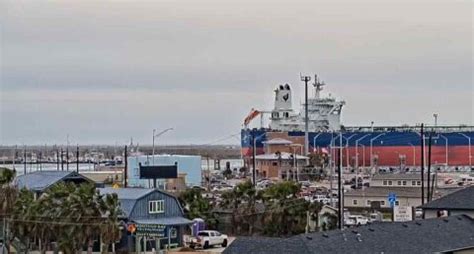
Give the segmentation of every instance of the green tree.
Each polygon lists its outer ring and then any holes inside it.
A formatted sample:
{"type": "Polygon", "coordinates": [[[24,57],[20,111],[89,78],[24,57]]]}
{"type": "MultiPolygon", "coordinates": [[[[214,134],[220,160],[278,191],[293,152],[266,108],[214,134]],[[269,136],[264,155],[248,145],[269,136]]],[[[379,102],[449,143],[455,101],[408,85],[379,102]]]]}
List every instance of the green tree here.
{"type": "Polygon", "coordinates": [[[244,226],[248,228],[247,234],[252,235],[253,233],[254,225],[258,218],[258,214],[256,205],[258,201],[262,200],[262,193],[257,191],[254,186],[250,181],[246,181],[237,185],[233,190],[225,192],[221,195],[223,200],[221,204],[223,208],[232,209],[231,221],[233,233],[242,234],[242,227],[244,226]]]}
{"type": "Polygon", "coordinates": [[[318,203],[313,204],[299,197],[300,185],[296,183],[288,181],[275,184],[264,191],[263,198],[266,207],[265,214],[262,218],[262,223],[264,226],[264,234],[270,236],[281,236],[299,234],[305,232],[308,213],[311,216],[318,213],[322,206],[318,203]]]}
{"type": "Polygon", "coordinates": [[[42,254],[46,249],[48,244],[52,241],[56,241],[60,250],[67,254],[82,251],[85,245],[91,254],[93,241],[101,236],[106,248],[120,237],[120,233],[118,219],[120,212],[117,195],[100,195],[93,184],[86,184],[76,185],[72,183],[61,183],[53,186],[37,198],[33,193],[25,189],[21,190],[17,201],[13,210],[13,234],[23,242],[29,245],[32,239],[39,243],[39,247],[42,254]]]}
{"type": "Polygon", "coordinates": [[[214,207],[209,199],[203,197],[203,190],[201,189],[190,188],[181,193],[178,199],[184,211],[185,217],[192,220],[192,219],[199,218],[203,219],[210,228],[216,228],[218,222],[216,217],[213,212],[214,207]]]}

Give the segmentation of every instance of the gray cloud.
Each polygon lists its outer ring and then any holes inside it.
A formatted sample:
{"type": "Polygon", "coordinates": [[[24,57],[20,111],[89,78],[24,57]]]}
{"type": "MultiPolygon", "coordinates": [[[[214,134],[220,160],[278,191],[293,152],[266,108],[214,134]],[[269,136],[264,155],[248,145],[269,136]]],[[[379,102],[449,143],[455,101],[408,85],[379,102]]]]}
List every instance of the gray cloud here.
{"type": "Polygon", "coordinates": [[[68,131],[81,142],[113,143],[131,136],[148,143],[148,132],[158,124],[179,127],[163,141],[171,143],[199,143],[238,131],[242,119],[250,108],[272,107],[272,89],[277,83],[291,82],[296,90],[295,99],[302,91],[298,77],[299,73],[319,73],[330,85],[327,91],[347,100],[347,106],[343,114],[344,124],[363,124],[373,120],[381,124],[397,124],[430,121],[432,112],[440,112],[440,121],[448,124],[473,123],[472,42],[472,5],[470,1],[268,1],[161,1],[157,2],[99,1],[63,2],[2,0],[1,22],[0,143],[37,142],[61,142],[68,131]]]}

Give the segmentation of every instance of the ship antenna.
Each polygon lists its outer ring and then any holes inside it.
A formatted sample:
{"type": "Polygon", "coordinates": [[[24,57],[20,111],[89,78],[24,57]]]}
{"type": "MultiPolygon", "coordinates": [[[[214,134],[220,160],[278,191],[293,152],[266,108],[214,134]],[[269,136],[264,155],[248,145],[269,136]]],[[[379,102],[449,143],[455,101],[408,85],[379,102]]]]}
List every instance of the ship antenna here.
{"type": "Polygon", "coordinates": [[[317,75],[315,75],[315,79],[313,85],[315,88],[315,97],[316,99],[320,99],[320,93],[323,89],[322,87],[326,85],[324,81],[320,81],[320,80],[317,75]]]}

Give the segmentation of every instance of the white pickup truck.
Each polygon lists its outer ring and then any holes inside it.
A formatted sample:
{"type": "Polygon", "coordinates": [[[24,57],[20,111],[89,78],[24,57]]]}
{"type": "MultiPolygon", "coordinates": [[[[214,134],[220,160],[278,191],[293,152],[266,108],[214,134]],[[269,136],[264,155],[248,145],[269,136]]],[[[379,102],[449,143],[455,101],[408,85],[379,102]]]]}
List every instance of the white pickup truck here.
{"type": "Polygon", "coordinates": [[[192,248],[201,247],[204,249],[206,249],[212,246],[219,245],[223,246],[221,247],[226,247],[228,243],[228,236],[217,231],[209,230],[203,230],[205,231],[200,231],[198,232],[197,237],[191,239],[189,245],[192,248]]]}

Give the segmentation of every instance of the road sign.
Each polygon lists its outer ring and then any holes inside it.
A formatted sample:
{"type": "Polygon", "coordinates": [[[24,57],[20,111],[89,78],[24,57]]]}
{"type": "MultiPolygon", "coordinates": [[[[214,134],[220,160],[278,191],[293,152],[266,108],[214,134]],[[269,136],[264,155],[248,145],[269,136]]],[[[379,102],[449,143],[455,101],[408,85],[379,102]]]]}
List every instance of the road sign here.
{"type": "Polygon", "coordinates": [[[396,201],[397,201],[397,197],[396,194],[391,192],[391,193],[388,194],[388,202],[389,202],[391,207],[393,207],[394,206],[396,201]]]}

